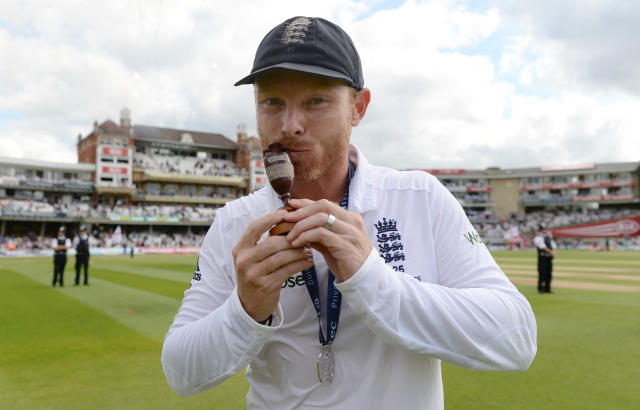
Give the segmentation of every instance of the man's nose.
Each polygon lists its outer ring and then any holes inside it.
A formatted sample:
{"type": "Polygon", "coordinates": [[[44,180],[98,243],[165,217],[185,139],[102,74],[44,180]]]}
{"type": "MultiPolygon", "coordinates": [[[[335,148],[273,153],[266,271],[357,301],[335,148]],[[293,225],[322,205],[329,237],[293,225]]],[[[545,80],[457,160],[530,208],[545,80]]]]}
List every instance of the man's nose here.
{"type": "Polygon", "coordinates": [[[286,136],[292,137],[295,136],[301,136],[304,132],[304,115],[298,107],[292,106],[288,106],[286,110],[283,111],[282,126],[282,133],[286,136]]]}

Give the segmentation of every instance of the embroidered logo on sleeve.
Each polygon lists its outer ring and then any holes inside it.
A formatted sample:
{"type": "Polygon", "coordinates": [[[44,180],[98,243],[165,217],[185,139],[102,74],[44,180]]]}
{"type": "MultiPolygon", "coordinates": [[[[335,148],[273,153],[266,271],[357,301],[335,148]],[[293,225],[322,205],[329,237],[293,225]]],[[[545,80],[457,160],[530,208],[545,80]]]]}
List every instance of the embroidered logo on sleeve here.
{"type": "Polygon", "coordinates": [[[477,232],[473,231],[469,231],[469,232],[463,234],[464,238],[472,244],[472,245],[484,243],[481,237],[477,232]]]}
{"type": "Polygon", "coordinates": [[[404,260],[405,262],[404,247],[401,240],[401,236],[397,228],[397,224],[396,220],[383,218],[382,221],[379,221],[374,225],[377,230],[377,236],[378,248],[380,255],[385,261],[385,263],[389,264],[397,271],[404,272],[404,265],[399,263],[404,260]]]}

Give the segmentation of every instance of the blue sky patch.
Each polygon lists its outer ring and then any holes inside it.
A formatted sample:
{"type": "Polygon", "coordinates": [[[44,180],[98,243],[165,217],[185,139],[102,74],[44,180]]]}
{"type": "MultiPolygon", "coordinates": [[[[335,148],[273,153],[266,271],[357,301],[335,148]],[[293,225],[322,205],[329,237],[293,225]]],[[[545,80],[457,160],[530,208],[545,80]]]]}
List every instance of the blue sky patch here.
{"type": "Polygon", "coordinates": [[[408,0],[381,0],[374,2],[371,8],[359,16],[358,16],[357,20],[363,20],[380,11],[394,9],[398,8],[404,4],[408,0]]]}
{"type": "Polygon", "coordinates": [[[0,28],[6,31],[10,34],[17,37],[28,38],[39,38],[40,36],[39,32],[29,23],[19,27],[14,26],[4,21],[0,17],[0,28]]]}
{"type": "Polygon", "coordinates": [[[6,128],[7,125],[11,122],[18,120],[24,116],[19,112],[6,110],[8,111],[0,111],[0,130],[6,128]]]}

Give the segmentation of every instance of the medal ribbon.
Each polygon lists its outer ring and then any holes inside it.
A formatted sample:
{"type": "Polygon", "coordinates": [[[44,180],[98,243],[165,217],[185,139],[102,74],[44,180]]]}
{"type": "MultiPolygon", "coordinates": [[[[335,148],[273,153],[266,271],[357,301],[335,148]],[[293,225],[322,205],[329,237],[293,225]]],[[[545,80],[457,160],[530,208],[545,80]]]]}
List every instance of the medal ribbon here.
{"type": "MultiPolygon", "coordinates": [[[[303,270],[302,273],[308,291],[315,309],[319,322],[319,341],[322,346],[331,345],[335,338],[337,331],[339,320],[341,304],[341,294],[334,286],[335,277],[329,269],[327,293],[327,325],[326,323],[327,337],[323,333],[321,323],[321,306],[319,294],[319,288],[315,265],[310,268],[303,270]]],[[[352,178],[355,172],[355,166],[352,161],[349,161],[348,182],[348,188],[340,204],[342,208],[347,209],[349,198],[349,189],[352,178]]]]}

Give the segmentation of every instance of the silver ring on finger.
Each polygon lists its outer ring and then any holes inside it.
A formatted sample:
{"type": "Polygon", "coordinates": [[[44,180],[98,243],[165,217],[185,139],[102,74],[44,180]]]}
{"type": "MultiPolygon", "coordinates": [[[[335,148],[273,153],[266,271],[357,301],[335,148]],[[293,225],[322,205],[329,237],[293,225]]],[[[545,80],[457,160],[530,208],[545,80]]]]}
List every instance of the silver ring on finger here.
{"type": "Polygon", "coordinates": [[[334,215],[330,214],[329,214],[327,221],[322,225],[328,229],[331,229],[334,224],[336,220],[336,218],[334,215]]]}

